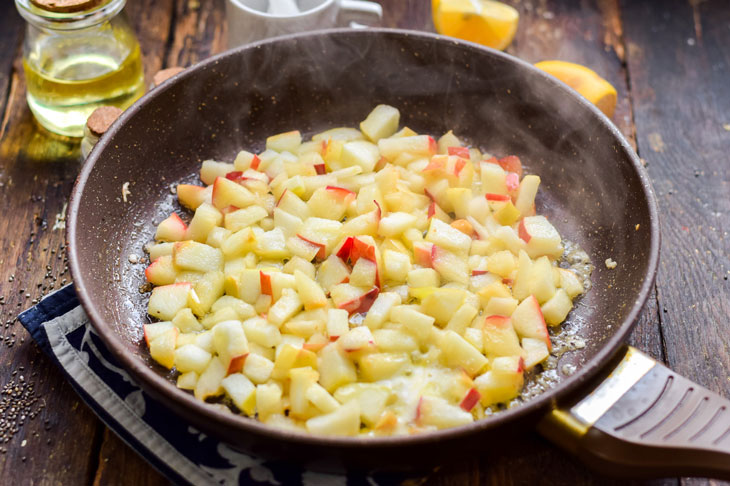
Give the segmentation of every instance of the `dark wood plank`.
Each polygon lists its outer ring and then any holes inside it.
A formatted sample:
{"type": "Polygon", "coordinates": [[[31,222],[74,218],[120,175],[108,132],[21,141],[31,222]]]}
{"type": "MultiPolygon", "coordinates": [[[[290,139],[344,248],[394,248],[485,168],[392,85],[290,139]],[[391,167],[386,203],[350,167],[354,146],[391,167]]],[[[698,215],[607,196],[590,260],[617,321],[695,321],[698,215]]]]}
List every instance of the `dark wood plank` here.
{"type": "Polygon", "coordinates": [[[11,1],[0,7],[0,36],[4,48],[0,54],[0,106],[6,106],[0,131],[0,206],[3,210],[0,229],[0,363],[0,484],[27,484],[32,480],[37,484],[86,484],[94,474],[96,437],[101,430],[98,420],[81,402],[57,369],[41,353],[15,318],[18,312],[32,305],[44,294],[60,286],[69,278],[66,266],[63,229],[54,227],[61,214],[79,165],[78,150],[75,143],[52,136],[37,127],[26,106],[24,85],[18,59],[11,63],[8,57],[17,55],[23,24],[11,1]]]}
{"type": "Polygon", "coordinates": [[[127,484],[137,486],[160,486],[170,484],[168,480],[151,467],[142,457],[130,448],[108,429],[104,429],[103,442],[100,450],[98,468],[94,477],[93,486],[102,486],[127,484]]]}
{"type": "MultiPolygon", "coordinates": [[[[662,219],[662,257],[657,281],[659,305],[667,362],[676,371],[726,396],[730,396],[730,382],[727,378],[730,361],[726,337],[730,328],[730,287],[727,282],[730,269],[730,244],[727,239],[730,208],[730,183],[726,159],[730,144],[730,116],[729,54],[726,47],[730,41],[730,14],[724,1],[693,2],[667,1],[660,4],[647,0],[622,2],[625,33],[628,45],[627,60],[631,77],[639,152],[646,161],[658,197],[662,219]]],[[[682,484],[720,484],[702,479],[683,479],[682,484]]]]}
{"type": "Polygon", "coordinates": [[[168,47],[164,61],[166,67],[175,66],[187,67],[224,50],[226,46],[225,0],[208,0],[203,2],[176,2],[173,16],[175,27],[168,42],[168,47]]]}

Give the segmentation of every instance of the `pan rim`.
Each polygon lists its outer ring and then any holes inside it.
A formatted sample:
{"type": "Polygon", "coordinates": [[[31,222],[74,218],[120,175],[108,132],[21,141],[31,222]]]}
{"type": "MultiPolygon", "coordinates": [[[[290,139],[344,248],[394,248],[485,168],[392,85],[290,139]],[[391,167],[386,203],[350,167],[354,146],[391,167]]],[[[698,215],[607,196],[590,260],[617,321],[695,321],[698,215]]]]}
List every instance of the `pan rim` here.
{"type": "Polygon", "coordinates": [[[123,113],[96,145],[85,162],[75,182],[68,205],[66,237],[70,269],[76,293],[93,326],[114,357],[139,381],[141,386],[176,402],[179,406],[219,427],[234,428],[290,443],[342,448],[387,447],[410,445],[424,445],[467,435],[477,434],[507,423],[514,423],[542,409],[547,410],[558,401],[576,391],[597,376],[627,339],[647,301],[655,281],[659,261],[660,235],[657,200],[647,173],[635,151],[617,127],[597,108],[568,86],[523,60],[488,47],[427,32],[385,28],[371,28],[360,31],[346,28],[338,28],[294,34],[269,39],[225,51],[200,62],[163,83],[142,97],[123,113]],[[629,160],[639,178],[644,197],[647,201],[650,225],[650,246],[647,256],[649,260],[642,284],[636,295],[633,305],[617,331],[572,375],[553,388],[520,405],[501,412],[494,416],[461,426],[407,436],[371,437],[330,437],[280,429],[246,417],[220,411],[181,389],[127,351],[126,345],[116,338],[114,330],[104,320],[89,297],[85,278],[81,271],[76,243],[78,239],[77,224],[80,203],[85,186],[97,162],[115,134],[145,106],[176,83],[212,66],[228,57],[269,44],[321,36],[352,36],[373,34],[420,38],[452,43],[469,49],[487,52],[533,72],[556,89],[570,93],[577,103],[592,113],[612,135],[629,160]]]}

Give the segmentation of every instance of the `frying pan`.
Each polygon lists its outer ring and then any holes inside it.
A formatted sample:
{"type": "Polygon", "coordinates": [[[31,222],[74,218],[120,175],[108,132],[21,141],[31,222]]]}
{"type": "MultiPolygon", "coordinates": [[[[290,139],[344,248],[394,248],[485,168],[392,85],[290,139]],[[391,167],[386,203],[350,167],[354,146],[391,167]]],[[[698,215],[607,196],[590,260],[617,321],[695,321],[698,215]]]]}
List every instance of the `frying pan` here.
{"type": "Polygon", "coordinates": [[[95,328],[111,352],[145,390],[196,427],[248,452],[303,462],[310,468],[411,469],[483,452],[486,444],[503,443],[506,437],[537,426],[542,433],[603,472],[637,476],[704,475],[730,478],[730,402],[679,376],[624,343],[649,294],[657,268],[659,237],[656,203],[646,175],[630,146],[608,119],[569,88],[522,61],[490,49],[429,34],[383,29],[337,30],[284,37],[233,50],[196,65],[157,88],[125,112],[94,149],[77,180],[67,212],[70,268],[79,297],[95,328]],[[466,426],[406,437],[356,438],[320,437],[276,429],[198,401],[173,385],[167,373],[151,361],[141,338],[147,297],[138,290],[144,279],[141,266],[128,263],[128,254],[140,255],[144,244],[152,239],[156,223],[178,208],[169,188],[177,182],[194,180],[202,159],[231,160],[239,149],[261,150],[266,136],[297,128],[308,134],[334,126],[358,124],[378,102],[399,107],[403,124],[419,132],[439,135],[449,129],[495,154],[518,154],[531,172],[539,174],[543,182],[537,204],[563,235],[585,249],[597,267],[592,276],[593,288],[580,300],[562,329],[584,340],[586,347],[563,354],[541,393],[522,404],[466,426]],[[131,193],[126,204],[120,194],[125,181],[131,193]],[[612,271],[602,264],[609,257],[619,262],[612,271]]]}

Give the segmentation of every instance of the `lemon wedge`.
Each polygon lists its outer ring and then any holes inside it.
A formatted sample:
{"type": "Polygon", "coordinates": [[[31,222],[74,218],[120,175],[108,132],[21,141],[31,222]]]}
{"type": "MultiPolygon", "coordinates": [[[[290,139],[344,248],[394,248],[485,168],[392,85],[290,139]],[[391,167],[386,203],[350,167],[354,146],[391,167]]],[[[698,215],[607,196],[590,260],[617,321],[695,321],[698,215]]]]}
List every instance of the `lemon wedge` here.
{"type": "Polygon", "coordinates": [[[474,42],[497,49],[504,50],[512,41],[516,32],[520,14],[512,7],[497,1],[485,0],[432,0],[432,12],[434,24],[438,33],[474,42]]]}
{"type": "Polygon", "coordinates": [[[592,70],[582,65],[564,61],[552,60],[539,62],[535,64],[536,67],[552,75],[570,86],[595,105],[605,114],[609,117],[613,116],[617,100],[617,93],[615,88],[607,81],[592,70]]]}

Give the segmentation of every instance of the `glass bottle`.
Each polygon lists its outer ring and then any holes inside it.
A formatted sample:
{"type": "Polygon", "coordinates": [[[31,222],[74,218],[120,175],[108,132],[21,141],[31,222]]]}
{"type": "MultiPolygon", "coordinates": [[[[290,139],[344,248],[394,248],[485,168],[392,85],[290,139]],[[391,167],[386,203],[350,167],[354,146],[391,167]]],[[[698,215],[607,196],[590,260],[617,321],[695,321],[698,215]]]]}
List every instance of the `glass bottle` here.
{"type": "Polygon", "coordinates": [[[52,132],[71,137],[81,137],[88,117],[98,106],[109,105],[125,109],[145,92],[142,62],[139,45],[123,10],[127,0],[15,0],[17,9],[28,23],[23,49],[23,63],[27,86],[28,105],[39,123],[52,132]]]}

